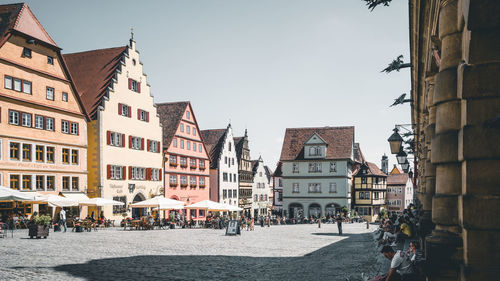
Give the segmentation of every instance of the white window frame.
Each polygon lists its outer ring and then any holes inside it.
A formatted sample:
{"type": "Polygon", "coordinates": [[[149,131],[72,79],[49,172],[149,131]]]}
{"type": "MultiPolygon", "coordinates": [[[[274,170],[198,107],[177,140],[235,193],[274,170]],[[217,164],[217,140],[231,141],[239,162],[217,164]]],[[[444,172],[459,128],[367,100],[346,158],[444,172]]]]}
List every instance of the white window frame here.
{"type": "Polygon", "coordinates": [[[45,119],[44,121],[44,116],[39,115],[35,115],[35,122],[34,127],[37,129],[44,129],[45,119]],[[41,122],[41,123],[39,122],[40,120],[41,122]]]}
{"type": "Polygon", "coordinates": [[[4,77],[4,88],[7,89],[11,89],[12,91],[13,87],[13,77],[6,75],[4,77]]]}
{"type": "Polygon", "coordinates": [[[51,87],[46,87],[46,98],[47,100],[51,100],[54,101],[55,99],[55,89],[51,87]]]}
{"type": "Polygon", "coordinates": [[[68,134],[69,132],[69,130],[70,122],[65,120],[62,120],[61,123],[61,132],[68,134]]]}
{"type": "Polygon", "coordinates": [[[71,122],[70,125],[70,133],[73,135],[78,135],[79,133],[79,124],[75,122],[71,122]]]}
{"type": "Polygon", "coordinates": [[[54,118],[50,117],[45,117],[46,130],[53,131],[55,130],[55,126],[54,122],[55,122],[54,118]]]}
{"type": "Polygon", "coordinates": [[[20,113],[17,111],[13,110],[9,110],[9,124],[14,125],[19,125],[20,123],[20,113]]]}
{"type": "Polygon", "coordinates": [[[68,102],[68,93],[66,92],[62,92],[62,98],[61,96],[62,100],[62,101],[67,102],[68,102]]]}
{"type": "Polygon", "coordinates": [[[300,193],[300,187],[299,183],[292,183],[292,193],[300,193]]]}
{"type": "Polygon", "coordinates": [[[29,113],[25,113],[24,111],[21,115],[21,126],[26,127],[32,127],[32,115],[29,113]]]}
{"type": "Polygon", "coordinates": [[[339,192],[337,190],[337,183],[333,182],[332,181],[329,185],[329,192],[331,193],[335,193],[339,192]]]}

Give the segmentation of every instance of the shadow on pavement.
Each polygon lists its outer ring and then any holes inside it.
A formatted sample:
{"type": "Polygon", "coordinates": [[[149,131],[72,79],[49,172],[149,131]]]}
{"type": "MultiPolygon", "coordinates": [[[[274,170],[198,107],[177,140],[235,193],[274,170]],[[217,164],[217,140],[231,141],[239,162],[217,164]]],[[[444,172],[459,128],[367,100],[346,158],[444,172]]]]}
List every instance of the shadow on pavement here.
{"type": "Polygon", "coordinates": [[[360,267],[374,262],[375,258],[369,249],[374,249],[372,234],[354,234],[346,235],[346,239],[336,242],[301,257],[263,257],[207,255],[148,255],[91,260],[83,264],[68,264],[54,267],[55,271],[65,272],[75,277],[84,278],[88,280],[141,280],[157,279],[164,280],[314,280],[340,280],[345,281],[347,277],[351,281],[360,279],[360,267]]]}

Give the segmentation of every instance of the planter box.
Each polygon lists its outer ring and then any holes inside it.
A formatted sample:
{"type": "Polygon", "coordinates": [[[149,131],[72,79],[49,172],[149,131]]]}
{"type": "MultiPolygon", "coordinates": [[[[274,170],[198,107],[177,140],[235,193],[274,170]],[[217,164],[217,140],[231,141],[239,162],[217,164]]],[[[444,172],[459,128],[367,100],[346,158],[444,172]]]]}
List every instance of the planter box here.
{"type": "Polygon", "coordinates": [[[49,228],[48,226],[33,224],[29,226],[29,237],[32,238],[34,237],[39,238],[47,238],[49,234],[49,228]]]}

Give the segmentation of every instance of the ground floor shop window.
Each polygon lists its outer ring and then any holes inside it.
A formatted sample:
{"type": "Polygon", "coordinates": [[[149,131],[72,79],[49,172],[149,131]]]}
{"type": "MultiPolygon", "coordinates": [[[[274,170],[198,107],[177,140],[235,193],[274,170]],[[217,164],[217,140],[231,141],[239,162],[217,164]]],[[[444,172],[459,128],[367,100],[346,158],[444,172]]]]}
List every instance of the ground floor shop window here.
{"type": "Polygon", "coordinates": [[[113,214],[119,214],[126,213],[127,211],[126,207],[127,203],[127,197],[125,196],[116,196],[112,198],[114,199],[113,200],[122,202],[125,204],[122,206],[116,206],[118,205],[113,206],[113,214]]]}
{"type": "Polygon", "coordinates": [[[371,215],[371,207],[358,207],[357,210],[358,211],[358,215],[362,216],[366,216],[371,215]]]}

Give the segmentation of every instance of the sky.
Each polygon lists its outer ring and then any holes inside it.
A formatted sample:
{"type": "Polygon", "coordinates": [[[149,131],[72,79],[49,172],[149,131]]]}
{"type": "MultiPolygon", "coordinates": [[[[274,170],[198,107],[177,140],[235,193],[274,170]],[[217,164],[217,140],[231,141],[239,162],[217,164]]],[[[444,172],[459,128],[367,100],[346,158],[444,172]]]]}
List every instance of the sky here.
{"type": "MultiPolygon", "coordinates": [[[[393,1],[389,7],[378,7],[371,13],[362,0],[236,0],[112,1],[35,0],[26,2],[54,40],[67,53],[121,46],[128,44],[130,28],[134,28],[134,39],[156,102],[191,101],[195,115],[201,129],[225,128],[230,121],[236,137],[248,130],[252,158],[263,157],[265,163],[273,170],[279,158],[286,128],[337,126],[355,126],[355,141],[359,142],[366,159],[379,165],[382,154],[391,155],[387,139],[391,134],[395,124],[410,124],[410,105],[406,104],[388,108],[396,97],[411,90],[409,68],[389,74],[379,72],[401,53],[406,63],[409,59],[409,26],[407,1],[393,1]]],[[[394,156],[389,156],[390,168],[396,162],[394,156]]]]}

